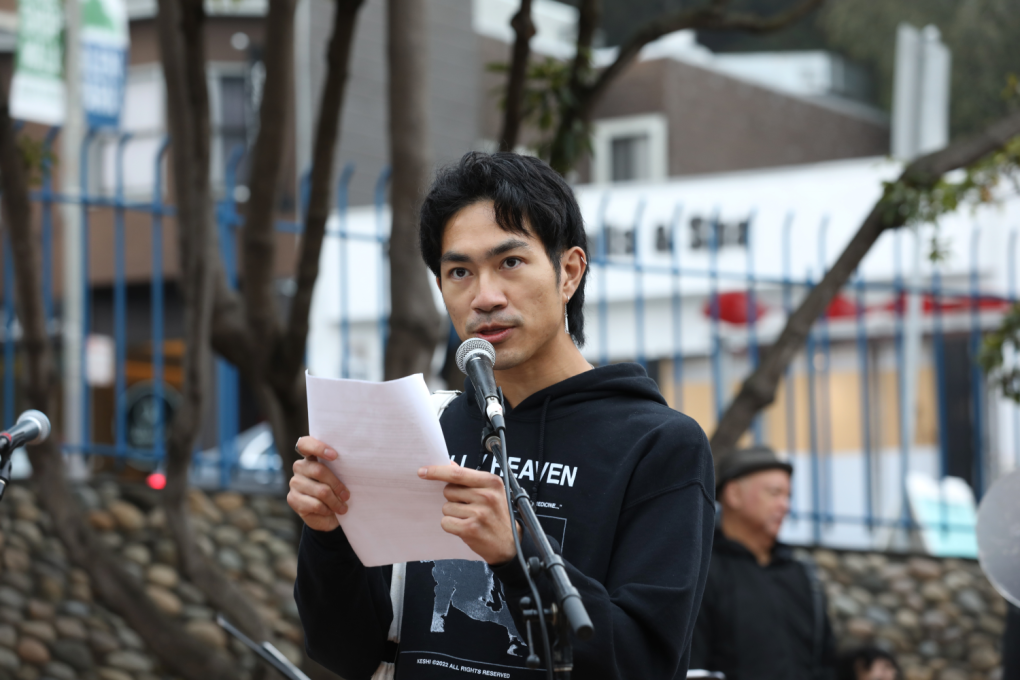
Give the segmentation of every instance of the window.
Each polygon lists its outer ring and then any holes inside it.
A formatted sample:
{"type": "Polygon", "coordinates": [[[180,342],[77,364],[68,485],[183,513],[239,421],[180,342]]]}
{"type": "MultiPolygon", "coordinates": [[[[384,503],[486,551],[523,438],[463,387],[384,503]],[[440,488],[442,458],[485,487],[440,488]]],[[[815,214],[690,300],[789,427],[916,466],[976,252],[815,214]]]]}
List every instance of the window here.
{"type": "Polygon", "coordinates": [[[665,179],[668,174],[668,140],[666,118],[660,114],[643,115],[609,119],[595,121],[593,127],[593,150],[592,181],[597,182],[655,181],[665,179]]]}
{"type": "MultiPolygon", "coordinates": [[[[219,78],[219,109],[218,134],[221,156],[225,167],[235,150],[248,148],[248,137],[246,121],[246,80],[244,76],[224,75],[219,78]]],[[[247,164],[245,157],[238,168],[237,182],[243,182],[247,175],[245,171],[247,164]]]]}
{"type": "Polygon", "coordinates": [[[611,166],[612,182],[648,179],[647,174],[649,170],[648,163],[648,135],[619,136],[611,139],[611,149],[612,155],[611,166]]]}

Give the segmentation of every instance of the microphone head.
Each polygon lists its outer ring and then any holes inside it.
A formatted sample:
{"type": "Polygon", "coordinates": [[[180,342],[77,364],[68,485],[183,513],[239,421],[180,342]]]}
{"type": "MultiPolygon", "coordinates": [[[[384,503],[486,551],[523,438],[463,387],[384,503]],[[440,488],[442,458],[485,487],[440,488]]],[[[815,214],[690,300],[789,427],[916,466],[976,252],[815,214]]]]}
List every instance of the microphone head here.
{"type": "Polygon", "coordinates": [[[493,345],[489,342],[480,338],[469,338],[460,345],[456,354],[456,360],[458,368],[467,375],[467,361],[480,353],[488,360],[490,366],[494,366],[496,355],[493,345]]]}
{"type": "Polygon", "coordinates": [[[33,421],[38,425],[39,432],[35,439],[27,443],[34,444],[42,442],[49,436],[51,429],[51,425],[47,416],[38,410],[27,410],[20,415],[17,421],[19,424],[25,421],[33,421]]]}

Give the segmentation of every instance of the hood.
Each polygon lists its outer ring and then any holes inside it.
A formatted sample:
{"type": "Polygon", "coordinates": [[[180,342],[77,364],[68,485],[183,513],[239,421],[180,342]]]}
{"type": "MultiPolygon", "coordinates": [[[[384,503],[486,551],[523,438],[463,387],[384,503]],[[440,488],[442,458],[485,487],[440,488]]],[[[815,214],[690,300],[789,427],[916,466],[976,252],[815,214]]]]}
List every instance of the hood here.
{"type": "MultiPolygon", "coordinates": [[[[571,377],[532,394],[515,407],[506,406],[506,415],[517,420],[544,420],[543,411],[549,409],[549,418],[565,415],[577,407],[602,399],[622,396],[642,400],[651,400],[666,405],[655,381],[649,378],[644,368],[637,363],[620,363],[598,367],[571,377]]],[[[469,379],[465,383],[465,395],[473,404],[475,397],[475,389],[469,379]]],[[[483,417],[478,413],[478,419],[483,417]]]]}

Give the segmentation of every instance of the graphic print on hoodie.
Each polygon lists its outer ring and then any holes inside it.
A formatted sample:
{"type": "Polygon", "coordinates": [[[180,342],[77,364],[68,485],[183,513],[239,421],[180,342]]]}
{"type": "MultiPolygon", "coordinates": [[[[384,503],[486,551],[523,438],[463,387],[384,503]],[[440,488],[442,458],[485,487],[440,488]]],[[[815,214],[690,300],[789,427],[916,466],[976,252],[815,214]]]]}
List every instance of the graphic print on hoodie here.
{"type": "MultiPolygon", "coordinates": [[[[707,440],[695,421],[667,407],[655,384],[637,364],[615,364],[588,371],[540,391],[506,411],[509,466],[535,503],[542,527],[567,564],[568,575],[579,590],[596,630],[590,641],[574,640],[575,677],[622,678],[682,678],[686,674],[689,644],[707,573],[714,522],[713,470],[707,440]]],[[[407,564],[404,606],[396,673],[398,680],[476,676],[519,679],[544,677],[544,671],[524,668],[528,651],[518,603],[529,592],[516,560],[490,569],[483,562],[439,561],[407,564]]],[[[325,535],[306,529],[302,540],[296,596],[311,657],[349,680],[370,676],[384,652],[385,631],[389,624],[388,578],[380,568],[362,568],[339,530],[325,535]]],[[[501,474],[501,470],[483,450],[480,435],[484,422],[475,404],[473,389],[468,382],[463,393],[449,405],[441,420],[448,450],[458,464],[501,474]]],[[[538,580],[545,606],[553,602],[553,594],[544,576],[538,580]]],[[[525,558],[535,554],[533,543],[524,540],[525,558]]]]}

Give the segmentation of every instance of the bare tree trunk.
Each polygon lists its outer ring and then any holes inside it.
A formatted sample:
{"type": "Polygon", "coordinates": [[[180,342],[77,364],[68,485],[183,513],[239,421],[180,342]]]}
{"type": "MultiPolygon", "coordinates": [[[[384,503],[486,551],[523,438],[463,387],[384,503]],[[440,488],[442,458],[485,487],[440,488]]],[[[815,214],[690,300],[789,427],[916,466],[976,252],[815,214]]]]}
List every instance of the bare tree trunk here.
{"type": "MultiPolygon", "coordinates": [[[[55,528],[73,561],[89,573],[92,585],[101,601],[125,619],[172,672],[194,680],[213,678],[220,680],[236,680],[238,676],[231,661],[185,632],[180,624],[160,611],[147,596],[140,582],[125,571],[84,522],[84,515],[67,484],[62,455],[56,442],[50,440],[28,449],[40,498],[53,519],[55,528]]],[[[26,168],[17,145],[5,98],[0,95],[0,191],[3,197],[3,213],[9,232],[15,270],[17,303],[22,330],[26,369],[25,392],[30,407],[51,413],[55,377],[52,352],[46,332],[41,277],[41,253],[36,236],[32,231],[26,168]]]]}
{"type": "Polygon", "coordinates": [[[243,232],[243,289],[248,332],[261,341],[254,344],[254,371],[263,374],[281,330],[274,289],[276,198],[288,119],[288,103],[290,99],[293,68],[293,40],[294,0],[270,0],[266,20],[264,61],[266,73],[260,106],[258,134],[251,155],[251,171],[248,184],[251,191],[243,232]]]}
{"type": "Polygon", "coordinates": [[[211,361],[210,342],[217,249],[209,181],[210,134],[208,93],[206,85],[204,37],[204,9],[202,0],[160,0],[158,27],[167,93],[168,117],[172,143],[181,274],[180,285],[183,293],[185,314],[185,339],[183,400],[170,427],[167,449],[167,484],[164,494],[168,527],[177,542],[183,571],[225,616],[257,641],[268,638],[266,627],[251,603],[220,569],[210,562],[198,548],[186,508],[186,495],[192,451],[198,436],[205,407],[206,373],[211,361]]]}
{"type": "Polygon", "coordinates": [[[392,165],[391,201],[393,217],[389,250],[390,258],[391,304],[390,330],[385,359],[385,378],[392,379],[416,373],[429,374],[431,362],[440,333],[440,316],[434,301],[427,274],[418,250],[417,229],[420,205],[430,176],[432,162],[428,122],[428,93],[427,16],[425,0],[388,0],[389,122],[392,165]]]}
{"type": "Polygon", "coordinates": [[[530,56],[530,39],[535,35],[535,28],[531,18],[532,0],[521,0],[519,11],[514,15],[511,24],[515,32],[515,41],[512,49],[511,66],[509,71],[505,98],[503,130],[500,139],[499,150],[505,152],[513,151],[517,144],[521,122],[521,107],[530,56]]]}
{"type": "MultiPolygon", "coordinates": [[[[904,216],[883,198],[875,206],[835,263],[790,316],[778,339],[764,356],[758,368],[744,382],[740,391],[721,418],[710,443],[717,461],[733,449],[758,412],[774,400],[781,375],[804,343],[813,324],[824,311],[883,232],[904,225],[904,216]]],[[[1010,139],[1020,134],[1020,114],[1015,114],[997,122],[981,134],[956,142],[945,148],[914,161],[901,174],[900,181],[917,188],[931,188],[946,173],[972,164],[1005,145],[1010,139]]]]}
{"type": "MultiPolygon", "coordinates": [[[[273,254],[271,201],[268,197],[258,206],[250,205],[247,229],[252,227],[251,219],[260,220],[254,227],[261,234],[246,241],[246,256],[242,265],[247,299],[243,300],[229,288],[221,272],[217,272],[212,342],[217,352],[237,366],[255,392],[261,409],[271,425],[278,451],[284,459],[284,471],[289,477],[294,455],[293,442],[307,430],[307,411],[303,367],[313,289],[318,275],[321,250],[331,206],[333,168],[356,20],[364,0],[337,0],[332,35],[326,57],[327,67],[314,141],[309,200],[296,268],[296,291],[291,302],[286,326],[281,329],[275,309],[271,315],[251,313],[251,307],[272,298],[273,254]],[[256,348],[250,337],[266,337],[267,332],[273,341],[263,343],[268,349],[256,348]],[[255,328],[269,328],[260,334],[255,328]]],[[[279,117],[279,111],[267,116],[265,102],[272,86],[273,91],[282,91],[289,79],[290,71],[279,69],[267,74],[260,135],[254,156],[274,163],[279,153],[275,141],[263,141],[261,130],[279,117]]],[[[254,195],[272,196],[277,184],[264,180],[268,173],[264,163],[255,160],[251,185],[254,195]]],[[[281,29],[269,16],[270,32],[281,29]]],[[[292,60],[291,44],[286,60],[292,60]]]]}

